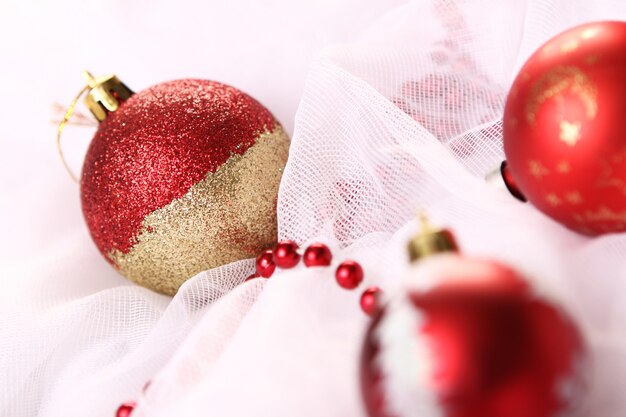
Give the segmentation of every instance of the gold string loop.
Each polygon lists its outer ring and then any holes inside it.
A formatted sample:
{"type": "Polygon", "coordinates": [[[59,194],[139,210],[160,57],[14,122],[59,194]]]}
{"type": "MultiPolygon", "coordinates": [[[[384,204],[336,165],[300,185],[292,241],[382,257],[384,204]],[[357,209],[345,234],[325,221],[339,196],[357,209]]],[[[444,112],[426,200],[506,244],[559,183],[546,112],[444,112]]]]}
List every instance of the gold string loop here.
{"type": "Polygon", "coordinates": [[[76,106],[81,97],[91,88],[89,85],[86,85],[77,95],[68,108],[63,118],[58,127],[57,132],[57,149],[60,157],[65,169],[74,182],[79,183],[77,176],[73,173],[66,160],[64,156],[63,150],[61,144],[61,136],[64,129],[71,117],[74,112],[76,106]]]}

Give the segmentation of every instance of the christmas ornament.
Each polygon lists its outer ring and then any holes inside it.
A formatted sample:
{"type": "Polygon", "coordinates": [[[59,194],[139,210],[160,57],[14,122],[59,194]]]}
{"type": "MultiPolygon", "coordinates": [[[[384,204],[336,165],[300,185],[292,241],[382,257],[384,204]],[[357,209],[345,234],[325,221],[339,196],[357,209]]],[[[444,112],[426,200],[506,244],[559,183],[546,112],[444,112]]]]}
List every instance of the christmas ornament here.
{"type": "Polygon", "coordinates": [[[506,104],[503,121],[503,138],[507,164],[502,167],[507,187],[524,196],[541,211],[572,230],[589,235],[626,231],[626,120],[622,114],[626,104],[626,22],[595,22],[573,28],[551,39],[530,57],[513,83],[506,104]]]}
{"type": "Polygon", "coordinates": [[[525,281],[509,268],[496,262],[470,259],[454,254],[456,245],[452,239],[443,244],[450,236],[449,232],[429,231],[410,243],[411,258],[420,260],[412,269],[403,292],[391,299],[372,322],[367,333],[362,354],[361,371],[362,390],[369,417],[418,417],[426,416],[459,417],[529,417],[580,416],[585,385],[585,358],[583,340],[572,322],[557,306],[537,296],[525,281]],[[436,255],[424,259],[425,254],[436,255]]]}
{"type": "Polygon", "coordinates": [[[201,271],[253,256],[274,242],[277,231],[275,210],[279,183],[288,154],[289,139],[280,125],[268,110],[251,97],[237,89],[217,82],[191,79],[161,83],[135,94],[115,76],[94,79],[89,74],[86,103],[100,124],[86,155],[80,183],[83,213],[94,242],[109,262],[125,276],[142,285],[166,294],[174,294],[184,281],[201,271]]]}

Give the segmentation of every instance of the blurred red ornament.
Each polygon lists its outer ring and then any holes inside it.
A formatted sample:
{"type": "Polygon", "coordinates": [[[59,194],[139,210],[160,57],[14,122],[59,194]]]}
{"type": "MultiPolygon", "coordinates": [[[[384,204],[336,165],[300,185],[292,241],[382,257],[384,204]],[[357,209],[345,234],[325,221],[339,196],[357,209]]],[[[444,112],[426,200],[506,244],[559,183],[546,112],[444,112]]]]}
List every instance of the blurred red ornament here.
{"type": "Polygon", "coordinates": [[[368,287],[362,294],[360,300],[360,304],[361,308],[367,315],[371,316],[375,314],[379,310],[380,306],[382,291],[377,287],[368,287]]]}
{"type": "Polygon", "coordinates": [[[576,328],[562,310],[537,296],[515,272],[497,263],[465,259],[455,255],[442,255],[426,259],[417,264],[407,284],[406,292],[391,300],[373,321],[367,333],[362,355],[361,378],[364,401],[370,417],[407,417],[431,415],[446,417],[530,417],[579,416],[586,384],[584,344],[576,328]]]}
{"type": "Polygon", "coordinates": [[[288,240],[283,240],[276,244],[273,251],[273,260],[275,264],[279,267],[284,268],[292,268],[297,265],[301,257],[301,255],[297,253],[298,246],[295,242],[288,240]]]}
{"type": "Polygon", "coordinates": [[[325,245],[321,243],[312,243],[305,251],[303,257],[303,261],[306,267],[310,267],[329,266],[332,260],[332,254],[329,248],[325,245]]]}
{"type": "Polygon", "coordinates": [[[184,281],[201,271],[253,256],[272,245],[277,232],[276,205],[279,182],[288,156],[289,139],[273,115],[257,101],[240,90],[217,82],[191,79],[161,83],[135,94],[115,77],[88,77],[87,105],[101,123],[88,149],[81,176],[81,199],[84,216],[92,237],[99,250],[120,273],[142,285],[166,294],[174,294],[184,281]]]}
{"type": "Polygon", "coordinates": [[[117,409],[115,417],[130,417],[133,411],[136,406],[136,402],[128,402],[123,404],[117,409]]]}
{"type": "Polygon", "coordinates": [[[351,260],[348,260],[343,262],[337,267],[335,275],[336,276],[336,280],[340,287],[347,289],[353,289],[357,287],[361,282],[363,278],[364,274],[362,267],[356,262],[351,260]]]}
{"type": "Polygon", "coordinates": [[[626,22],[595,22],[573,28],[551,39],[529,58],[512,85],[506,104],[503,121],[503,134],[504,148],[510,172],[522,194],[541,211],[572,230],[589,235],[626,231],[626,118],[622,115],[626,104],[626,22]]]}
{"type": "Polygon", "coordinates": [[[276,269],[276,265],[273,260],[273,250],[266,250],[259,255],[256,259],[256,275],[266,278],[270,278],[276,269]]]}

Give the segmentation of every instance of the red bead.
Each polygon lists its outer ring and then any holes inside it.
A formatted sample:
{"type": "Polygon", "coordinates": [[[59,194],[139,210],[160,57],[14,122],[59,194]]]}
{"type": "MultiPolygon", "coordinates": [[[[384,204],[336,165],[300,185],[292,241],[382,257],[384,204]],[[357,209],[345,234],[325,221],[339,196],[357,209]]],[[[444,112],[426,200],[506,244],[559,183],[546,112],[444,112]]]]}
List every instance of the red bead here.
{"type": "Polygon", "coordinates": [[[133,411],[136,406],[136,402],[127,402],[119,406],[116,412],[116,417],[130,417],[133,411]]]}
{"type": "Polygon", "coordinates": [[[292,268],[297,265],[301,257],[301,255],[297,253],[298,245],[294,242],[290,240],[283,240],[276,245],[273,252],[273,260],[275,264],[279,267],[284,268],[292,268]]]}
{"type": "Polygon", "coordinates": [[[362,280],[364,275],[362,267],[356,262],[351,260],[347,260],[340,264],[337,269],[335,274],[337,282],[342,288],[347,289],[352,289],[356,288],[360,284],[362,280]]]}
{"type": "Polygon", "coordinates": [[[256,260],[256,271],[258,275],[262,277],[267,278],[271,277],[275,270],[276,266],[273,260],[273,250],[266,250],[259,255],[256,260]]]}
{"type": "Polygon", "coordinates": [[[332,260],[332,255],[330,249],[325,245],[321,243],[313,243],[306,249],[303,257],[303,261],[306,267],[329,266],[332,260]]]}
{"type": "Polygon", "coordinates": [[[260,277],[260,275],[256,273],[249,275],[245,280],[244,282],[251,281],[249,280],[255,279],[260,277]]]}
{"type": "Polygon", "coordinates": [[[377,287],[368,287],[362,294],[360,300],[360,304],[361,308],[367,315],[371,316],[375,314],[379,310],[380,304],[380,299],[383,292],[377,287]]]}

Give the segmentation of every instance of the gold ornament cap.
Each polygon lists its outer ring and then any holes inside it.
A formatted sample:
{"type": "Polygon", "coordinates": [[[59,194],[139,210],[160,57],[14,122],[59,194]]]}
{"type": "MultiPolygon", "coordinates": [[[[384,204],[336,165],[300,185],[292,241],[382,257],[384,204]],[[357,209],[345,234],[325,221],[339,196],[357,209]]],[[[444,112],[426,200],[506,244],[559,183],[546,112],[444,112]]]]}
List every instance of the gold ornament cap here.
{"type": "Polygon", "coordinates": [[[88,86],[88,91],[84,101],[86,105],[98,121],[101,122],[106,118],[108,113],[116,111],[119,108],[120,104],[134,94],[132,90],[125,85],[117,76],[111,75],[95,77],[87,71],[83,71],[83,76],[87,82],[88,86]]]}
{"type": "Polygon", "coordinates": [[[97,78],[87,71],[83,71],[83,76],[87,82],[87,86],[83,87],[71,103],[66,112],[57,129],[57,149],[62,162],[67,172],[74,181],[78,182],[77,176],[73,173],[65,159],[61,144],[61,136],[74,111],[77,104],[82,96],[86,93],[85,102],[87,106],[96,119],[101,122],[106,118],[108,113],[116,111],[123,102],[135,93],[131,90],[114,75],[103,76],[97,78]]]}
{"type": "Polygon", "coordinates": [[[458,252],[458,247],[455,239],[452,233],[446,229],[437,229],[432,226],[425,215],[420,215],[421,227],[420,231],[408,244],[408,251],[411,262],[415,262],[420,259],[437,254],[447,252],[458,252]]]}

